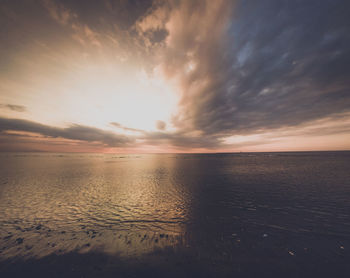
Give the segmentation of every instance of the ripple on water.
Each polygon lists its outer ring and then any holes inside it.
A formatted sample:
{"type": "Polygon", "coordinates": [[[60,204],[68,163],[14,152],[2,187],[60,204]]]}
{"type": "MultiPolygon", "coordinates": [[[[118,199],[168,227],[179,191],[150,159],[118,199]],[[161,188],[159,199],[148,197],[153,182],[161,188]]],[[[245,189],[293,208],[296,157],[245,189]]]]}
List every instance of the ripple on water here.
{"type": "Polygon", "coordinates": [[[305,236],[324,237],[325,246],[341,246],[346,250],[350,228],[348,199],[350,175],[347,166],[350,159],[346,156],[333,161],[332,173],[327,172],[327,167],[318,156],[251,155],[141,155],[136,156],[94,155],[13,155],[0,155],[0,258],[23,257],[41,257],[54,253],[61,254],[73,251],[86,252],[97,250],[129,256],[139,255],[160,248],[179,246],[197,248],[203,253],[211,254],[215,249],[229,254],[245,245],[247,251],[252,246],[266,247],[267,242],[285,253],[289,250],[296,250],[307,241],[299,239],[305,236]],[[296,242],[287,240],[297,238],[296,242]],[[124,163],[108,163],[114,161],[124,163]]]}

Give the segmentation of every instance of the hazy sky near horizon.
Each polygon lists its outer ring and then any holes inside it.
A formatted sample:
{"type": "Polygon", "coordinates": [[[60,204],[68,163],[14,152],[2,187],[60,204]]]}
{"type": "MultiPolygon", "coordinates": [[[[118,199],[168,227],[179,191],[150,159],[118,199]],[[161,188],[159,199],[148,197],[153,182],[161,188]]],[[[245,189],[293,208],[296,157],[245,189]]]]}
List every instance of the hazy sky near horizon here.
{"type": "Polygon", "coordinates": [[[350,2],[345,0],[236,0],[195,0],[191,1],[171,0],[100,0],[0,0],[0,151],[165,152],[276,151],[301,150],[350,150],[350,2]]]}

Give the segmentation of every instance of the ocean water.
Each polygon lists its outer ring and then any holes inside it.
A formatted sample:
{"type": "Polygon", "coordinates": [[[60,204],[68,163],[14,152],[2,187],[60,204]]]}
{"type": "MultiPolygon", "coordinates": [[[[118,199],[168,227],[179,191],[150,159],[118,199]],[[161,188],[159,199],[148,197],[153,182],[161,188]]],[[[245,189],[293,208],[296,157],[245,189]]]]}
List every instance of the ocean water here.
{"type": "Polygon", "coordinates": [[[276,277],[280,274],[292,277],[328,276],[332,274],[346,277],[350,272],[350,152],[290,152],[286,153],[182,154],[148,154],[138,155],[33,153],[0,153],[0,275],[19,275],[29,267],[33,273],[42,271],[48,260],[55,271],[51,275],[63,273],[73,276],[74,269],[88,277],[108,276],[125,277],[133,276],[165,277],[171,274],[190,277],[219,276],[254,277],[258,272],[260,277],[276,277]],[[107,259],[90,268],[101,256],[107,259]],[[75,263],[67,269],[67,261],[75,263]]]}

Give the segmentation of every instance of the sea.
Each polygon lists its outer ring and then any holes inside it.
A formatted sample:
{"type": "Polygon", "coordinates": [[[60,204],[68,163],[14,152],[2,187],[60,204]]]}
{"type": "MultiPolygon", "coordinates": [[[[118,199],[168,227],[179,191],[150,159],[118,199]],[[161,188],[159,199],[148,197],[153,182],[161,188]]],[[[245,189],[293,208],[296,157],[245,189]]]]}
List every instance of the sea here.
{"type": "Polygon", "coordinates": [[[350,277],[350,151],[345,151],[331,152],[218,153],[214,154],[110,154],[54,153],[0,153],[0,277],[350,277]]]}

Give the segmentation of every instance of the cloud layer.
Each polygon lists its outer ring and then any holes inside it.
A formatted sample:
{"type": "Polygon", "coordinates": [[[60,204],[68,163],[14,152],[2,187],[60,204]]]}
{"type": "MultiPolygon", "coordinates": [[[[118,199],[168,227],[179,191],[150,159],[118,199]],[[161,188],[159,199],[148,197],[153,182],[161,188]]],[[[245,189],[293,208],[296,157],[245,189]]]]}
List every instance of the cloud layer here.
{"type": "Polygon", "coordinates": [[[299,1],[292,2],[288,1],[240,1],[233,7],[231,1],[183,2],[171,10],[169,20],[165,25],[168,29],[169,34],[162,64],[169,76],[174,76],[180,81],[182,92],[181,113],[174,118],[174,123],[181,129],[199,130],[204,136],[239,134],[247,134],[258,131],[298,125],[308,121],[322,118],[335,113],[347,112],[350,108],[349,80],[350,70],[350,40],[349,33],[350,19],[347,15],[350,5],[341,1],[310,1],[306,3],[299,1]]]}
{"type": "MultiPolygon", "coordinates": [[[[33,121],[13,118],[5,113],[0,114],[0,131],[4,134],[8,131],[34,132],[52,138],[63,138],[88,142],[98,142],[103,146],[119,148],[137,146],[174,147],[183,150],[218,150],[250,145],[270,144],[291,136],[327,136],[331,133],[350,139],[350,131],[338,123],[348,121],[350,117],[350,5],[347,0],[301,1],[268,0],[264,1],[199,0],[187,1],[170,0],[138,1],[70,1],[45,0],[25,2],[24,8],[16,1],[3,5],[0,10],[0,24],[5,27],[0,31],[1,47],[0,81],[13,82],[15,74],[23,74],[18,63],[29,60],[26,53],[36,45],[41,58],[50,53],[50,62],[56,66],[53,75],[73,65],[59,64],[63,46],[71,52],[82,53],[90,59],[116,60],[120,63],[137,65],[150,75],[160,71],[169,82],[177,86],[180,102],[170,124],[160,120],[154,123],[154,132],[121,125],[118,119],[110,119],[106,124],[107,130],[80,124],[72,124],[64,128],[40,124],[40,119],[33,121]],[[238,136],[245,137],[258,136],[257,139],[233,143],[238,136]]],[[[28,112],[25,106],[18,105],[0,104],[1,111],[28,112]]],[[[5,104],[9,98],[4,88],[1,92],[4,97],[0,101],[5,104]]]]}
{"type": "Polygon", "coordinates": [[[35,133],[40,134],[44,136],[55,138],[60,138],[83,141],[90,142],[98,142],[108,147],[115,147],[126,146],[134,141],[132,138],[121,135],[111,132],[92,127],[85,126],[79,125],[72,125],[66,128],[62,128],[54,127],[26,120],[16,119],[0,118],[0,132],[9,131],[21,131],[35,133]]]}
{"type": "Polygon", "coordinates": [[[26,111],[26,107],[21,105],[7,104],[1,104],[0,102],[0,109],[8,109],[12,111],[20,112],[24,112],[26,111]]]}

